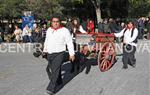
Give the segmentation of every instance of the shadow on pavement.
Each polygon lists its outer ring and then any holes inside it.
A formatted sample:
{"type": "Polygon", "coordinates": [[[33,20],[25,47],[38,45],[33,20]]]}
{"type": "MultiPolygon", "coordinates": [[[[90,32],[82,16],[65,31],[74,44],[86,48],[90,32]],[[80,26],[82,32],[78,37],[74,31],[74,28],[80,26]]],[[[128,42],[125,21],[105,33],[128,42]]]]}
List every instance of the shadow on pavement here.
{"type": "Polygon", "coordinates": [[[71,72],[72,64],[71,62],[70,64],[70,62],[63,65],[62,66],[62,72],[65,72],[63,73],[62,74],[63,84],[59,86],[56,88],[58,90],[55,92],[58,92],[68,83],[75,77],[79,74],[85,70],[85,74],[88,74],[90,71],[92,66],[97,66],[97,60],[95,59],[87,59],[85,62],[81,63],[80,64],[80,68],[78,71],[77,69],[73,71],[75,72],[71,72]]]}

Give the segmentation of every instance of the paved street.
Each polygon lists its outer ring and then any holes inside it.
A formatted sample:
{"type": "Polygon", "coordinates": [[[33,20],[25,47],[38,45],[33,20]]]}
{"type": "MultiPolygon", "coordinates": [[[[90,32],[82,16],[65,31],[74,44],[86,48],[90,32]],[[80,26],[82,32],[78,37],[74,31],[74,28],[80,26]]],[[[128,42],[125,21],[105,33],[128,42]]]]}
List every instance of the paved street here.
{"type": "MultiPolygon", "coordinates": [[[[85,73],[87,69],[86,68],[80,73],[76,75],[74,72],[74,74],[70,74],[69,72],[70,68],[70,64],[69,63],[65,63],[62,68],[63,68],[63,80],[65,84],[63,88],[59,90],[59,92],[55,95],[149,95],[150,88],[150,77],[149,79],[150,71],[150,52],[148,52],[148,48],[144,50],[139,50],[141,51],[136,53],[137,63],[136,68],[129,67],[127,70],[120,69],[122,68],[121,56],[117,56],[118,60],[117,62],[109,71],[105,72],[100,72],[98,66],[91,66],[90,70],[88,74],[85,73]]],[[[26,51],[25,53],[21,52],[13,53],[14,52],[8,53],[0,53],[0,95],[45,95],[45,89],[49,82],[45,69],[47,65],[47,61],[45,59],[39,58],[35,58],[32,54],[32,52],[30,52],[26,51]]],[[[149,49],[150,49],[150,43],[147,41],[138,42],[143,44],[142,47],[144,47],[144,44],[147,44],[149,49]]],[[[120,54],[119,51],[118,54],[120,54]]]]}

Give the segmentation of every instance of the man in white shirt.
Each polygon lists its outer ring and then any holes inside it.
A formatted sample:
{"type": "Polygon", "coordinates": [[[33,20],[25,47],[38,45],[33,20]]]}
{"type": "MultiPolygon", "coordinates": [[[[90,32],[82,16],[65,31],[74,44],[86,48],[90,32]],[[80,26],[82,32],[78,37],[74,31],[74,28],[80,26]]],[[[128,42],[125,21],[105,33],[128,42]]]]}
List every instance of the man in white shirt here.
{"type": "Polygon", "coordinates": [[[58,79],[59,81],[61,77],[61,64],[63,63],[65,55],[66,47],[67,44],[67,48],[69,52],[69,59],[72,61],[74,61],[75,57],[74,55],[75,55],[73,43],[71,35],[68,29],[64,27],[61,27],[60,22],[60,16],[58,15],[54,15],[51,20],[51,27],[49,27],[46,33],[46,38],[45,40],[43,52],[47,52],[48,54],[47,58],[48,60],[48,65],[46,70],[50,79],[50,82],[47,88],[47,93],[50,95],[54,95],[52,94],[56,93],[56,87],[58,83],[58,79]]]}
{"type": "Polygon", "coordinates": [[[121,68],[126,69],[128,68],[128,64],[132,66],[133,67],[137,66],[136,65],[136,60],[134,55],[136,50],[137,43],[138,29],[135,27],[134,22],[135,21],[130,21],[127,23],[127,27],[122,30],[122,31],[118,33],[114,33],[115,36],[118,37],[123,37],[123,60],[122,58],[123,63],[123,67],[121,68]]]}

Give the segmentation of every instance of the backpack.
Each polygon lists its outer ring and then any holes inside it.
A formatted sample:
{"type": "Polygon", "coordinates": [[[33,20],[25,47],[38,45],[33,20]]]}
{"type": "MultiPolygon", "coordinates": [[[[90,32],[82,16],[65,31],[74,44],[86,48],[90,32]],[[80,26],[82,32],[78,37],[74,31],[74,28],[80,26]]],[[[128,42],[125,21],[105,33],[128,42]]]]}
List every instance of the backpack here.
{"type": "MultiPolygon", "coordinates": [[[[122,42],[123,42],[124,35],[127,29],[128,28],[126,28],[123,33],[122,42]]],[[[132,37],[134,33],[134,29],[135,29],[134,27],[131,32],[131,37],[132,37]]],[[[138,35],[135,40],[132,42],[137,43],[138,41],[138,35]]]]}

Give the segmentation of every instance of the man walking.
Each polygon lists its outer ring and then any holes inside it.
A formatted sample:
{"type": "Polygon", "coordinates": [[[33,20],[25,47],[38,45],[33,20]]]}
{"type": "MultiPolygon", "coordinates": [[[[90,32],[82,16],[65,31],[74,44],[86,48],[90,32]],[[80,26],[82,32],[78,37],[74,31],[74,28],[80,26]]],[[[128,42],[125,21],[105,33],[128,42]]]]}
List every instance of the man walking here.
{"type": "Polygon", "coordinates": [[[56,93],[56,86],[58,85],[58,81],[62,81],[61,78],[61,65],[63,62],[65,58],[66,44],[67,46],[67,48],[69,52],[69,59],[72,61],[74,61],[75,57],[74,55],[75,55],[73,43],[71,35],[68,29],[64,27],[63,28],[60,24],[60,16],[58,15],[53,15],[53,17],[51,19],[51,27],[49,27],[46,33],[46,38],[45,40],[43,52],[47,52],[48,54],[47,59],[48,57],[48,65],[46,70],[48,74],[50,81],[50,82],[47,88],[47,93],[50,95],[54,95],[52,94],[56,93]]]}

